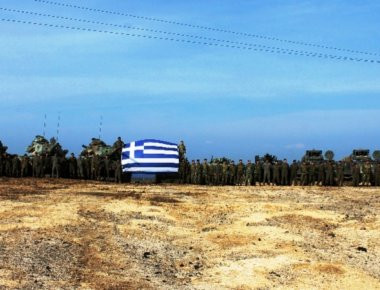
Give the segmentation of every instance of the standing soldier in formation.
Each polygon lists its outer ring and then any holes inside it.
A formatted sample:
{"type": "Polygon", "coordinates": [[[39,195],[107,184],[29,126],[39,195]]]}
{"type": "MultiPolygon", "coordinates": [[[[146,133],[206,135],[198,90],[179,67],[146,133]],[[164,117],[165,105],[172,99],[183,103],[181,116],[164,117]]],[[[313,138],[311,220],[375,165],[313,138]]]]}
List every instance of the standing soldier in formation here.
{"type": "Polygon", "coordinates": [[[236,167],[234,161],[231,161],[230,165],[229,166],[229,183],[227,184],[232,185],[236,184],[235,183],[236,175],[236,167]]]}
{"type": "Polygon", "coordinates": [[[204,159],[203,163],[202,164],[202,184],[209,185],[210,183],[209,176],[210,178],[209,173],[209,165],[207,161],[207,159],[204,159]]]}
{"type": "Polygon", "coordinates": [[[178,144],[178,149],[180,160],[183,159],[185,159],[186,153],[186,147],[184,143],[185,142],[181,140],[179,146],[178,144]]]}
{"type": "Polygon", "coordinates": [[[355,187],[359,186],[360,182],[360,167],[357,163],[353,163],[351,167],[352,173],[351,171],[353,180],[352,182],[355,187]]]}
{"type": "Polygon", "coordinates": [[[116,141],[114,142],[113,147],[115,151],[118,155],[119,156],[121,156],[122,150],[124,146],[124,142],[122,141],[121,137],[118,137],[116,141]]]}
{"type": "Polygon", "coordinates": [[[248,186],[252,185],[253,175],[254,170],[253,166],[251,162],[251,160],[248,160],[245,171],[245,185],[248,186]]]}
{"type": "Polygon", "coordinates": [[[238,164],[236,168],[236,180],[235,184],[237,185],[241,185],[243,184],[244,170],[244,165],[241,159],[240,159],[238,164]]]}
{"type": "MultiPolygon", "coordinates": [[[[110,161],[109,156],[106,155],[104,161],[105,176],[107,181],[111,180],[110,179],[111,165],[111,159],[110,161]]],[[[121,157],[121,154],[120,155],[121,157]]]]}
{"type": "Polygon", "coordinates": [[[78,156],[77,161],[77,174],[78,178],[83,179],[85,178],[84,169],[83,158],[82,156],[78,156]]]}
{"type": "Polygon", "coordinates": [[[29,157],[25,154],[22,159],[21,162],[21,177],[25,177],[29,176],[29,163],[30,161],[29,157]]]}
{"type": "Polygon", "coordinates": [[[297,181],[297,175],[298,169],[298,165],[296,160],[293,160],[293,161],[290,167],[290,184],[292,185],[296,185],[297,181]]]}
{"type": "Polygon", "coordinates": [[[309,180],[309,184],[313,186],[315,185],[316,181],[316,166],[314,162],[310,162],[309,169],[309,174],[308,172],[309,180]]]}
{"type": "Polygon", "coordinates": [[[317,167],[318,179],[317,178],[318,185],[323,186],[321,185],[325,185],[325,165],[322,161],[317,167]]]}
{"type": "Polygon", "coordinates": [[[69,175],[71,179],[76,178],[76,171],[77,161],[74,155],[74,153],[71,153],[71,155],[69,159],[69,175]]]}
{"type": "Polygon", "coordinates": [[[272,183],[275,185],[279,185],[280,183],[280,164],[276,161],[275,160],[273,167],[273,174],[272,183]]]}
{"type": "Polygon", "coordinates": [[[288,185],[289,183],[288,177],[289,175],[289,166],[287,160],[288,159],[284,159],[282,164],[281,167],[281,185],[288,185]]]}
{"type": "Polygon", "coordinates": [[[118,160],[114,161],[115,178],[115,183],[121,183],[122,181],[122,167],[121,160],[118,160]]]}
{"type": "Polygon", "coordinates": [[[262,177],[262,165],[260,161],[258,160],[256,160],[254,170],[254,184],[257,185],[261,185],[262,177]]]}
{"type": "Polygon", "coordinates": [[[326,177],[325,184],[328,186],[333,186],[334,184],[334,169],[333,165],[331,161],[328,161],[326,165],[326,177]]]}
{"type": "Polygon", "coordinates": [[[371,186],[371,178],[372,170],[371,165],[369,161],[367,161],[363,166],[363,185],[366,186],[371,186]]]}
{"type": "Polygon", "coordinates": [[[267,160],[266,160],[263,166],[263,184],[266,185],[266,184],[270,185],[271,183],[271,167],[272,167],[269,161],[267,160]]]}
{"type": "Polygon", "coordinates": [[[375,186],[380,186],[380,162],[377,162],[376,166],[375,164],[375,169],[374,173],[375,177],[375,186]]]}
{"type": "Polygon", "coordinates": [[[60,178],[61,168],[60,159],[57,153],[52,157],[52,174],[51,174],[53,178],[56,177],[56,178],[60,178]]]}
{"type": "Polygon", "coordinates": [[[12,159],[12,177],[19,177],[20,171],[20,161],[17,155],[15,155],[12,159]]]}
{"type": "Polygon", "coordinates": [[[202,174],[202,164],[201,166],[200,161],[199,158],[196,162],[195,169],[195,184],[201,184],[202,174]]]}
{"type": "Polygon", "coordinates": [[[196,182],[196,165],[194,160],[192,160],[190,167],[190,173],[191,171],[190,177],[191,175],[190,182],[191,184],[195,184],[196,182]]]}
{"type": "Polygon", "coordinates": [[[308,177],[309,171],[309,167],[307,163],[308,162],[302,162],[300,167],[301,171],[301,185],[304,186],[308,185],[309,180],[308,177]]]}
{"type": "Polygon", "coordinates": [[[336,169],[337,179],[337,185],[341,187],[342,185],[343,187],[344,179],[344,167],[342,162],[340,162],[342,161],[338,162],[336,169]]]}
{"type": "Polygon", "coordinates": [[[99,167],[100,163],[99,156],[95,154],[96,155],[92,156],[91,163],[91,178],[94,180],[99,180],[99,167]]]}
{"type": "Polygon", "coordinates": [[[222,165],[222,185],[228,185],[229,183],[229,166],[225,160],[222,165]]]}

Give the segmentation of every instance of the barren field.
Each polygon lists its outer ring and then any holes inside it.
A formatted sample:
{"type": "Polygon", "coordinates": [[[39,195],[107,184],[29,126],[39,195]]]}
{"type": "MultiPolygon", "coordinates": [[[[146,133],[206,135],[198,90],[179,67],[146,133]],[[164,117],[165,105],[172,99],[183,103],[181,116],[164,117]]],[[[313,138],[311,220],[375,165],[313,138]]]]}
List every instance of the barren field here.
{"type": "Polygon", "coordinates": [[[16,288],[29,289],[256,289],[380,289],[380,189],[370,188],[234,187],[120,185],[64,180],[0,179],[0,289],[16,288]]]}

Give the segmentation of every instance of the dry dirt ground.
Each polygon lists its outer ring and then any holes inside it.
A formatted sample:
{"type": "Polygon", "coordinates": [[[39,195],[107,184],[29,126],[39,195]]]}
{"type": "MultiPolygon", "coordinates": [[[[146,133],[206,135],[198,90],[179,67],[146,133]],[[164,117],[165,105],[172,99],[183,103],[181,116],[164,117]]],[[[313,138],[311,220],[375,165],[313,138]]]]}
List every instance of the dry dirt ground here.
{"type": "Polygon", "coordinates": [[[350,188],[214,187],[163,185],[158,186],[140,185],[120,185],[64,180],[0,179],[0,289],[274,289],[380,289],[380,188],[350,188]]]}

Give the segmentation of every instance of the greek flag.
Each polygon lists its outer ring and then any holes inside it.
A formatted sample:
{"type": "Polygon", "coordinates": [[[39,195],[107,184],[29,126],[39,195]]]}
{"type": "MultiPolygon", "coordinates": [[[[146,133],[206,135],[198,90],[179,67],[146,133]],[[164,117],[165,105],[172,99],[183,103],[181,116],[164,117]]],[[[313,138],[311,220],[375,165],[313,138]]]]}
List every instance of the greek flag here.
{"type": "Polygon", "coordinates": [[[178,172],[179,162],[179,154],[177,145],[173,143],[151,139],[147,139],[129,143],[125,145],[122,151],[122,158],[121,156],[123,172],[150,173],[167,173],[178,172]]]}

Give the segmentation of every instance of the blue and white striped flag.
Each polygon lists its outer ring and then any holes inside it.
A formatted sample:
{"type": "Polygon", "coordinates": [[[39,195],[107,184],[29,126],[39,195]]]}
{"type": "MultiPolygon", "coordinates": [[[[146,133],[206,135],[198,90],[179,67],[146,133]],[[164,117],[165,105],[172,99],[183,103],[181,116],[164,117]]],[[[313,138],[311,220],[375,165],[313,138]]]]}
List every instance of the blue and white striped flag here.
{"type": "Polygon", "coordinates": [[[167,173],[178,172],[179,164],[179,156],[177,144],[158,140],[148,139],[129,143],[125,145],[122,151],[122,164],[123,172],[152,173],[167,173]]]}

